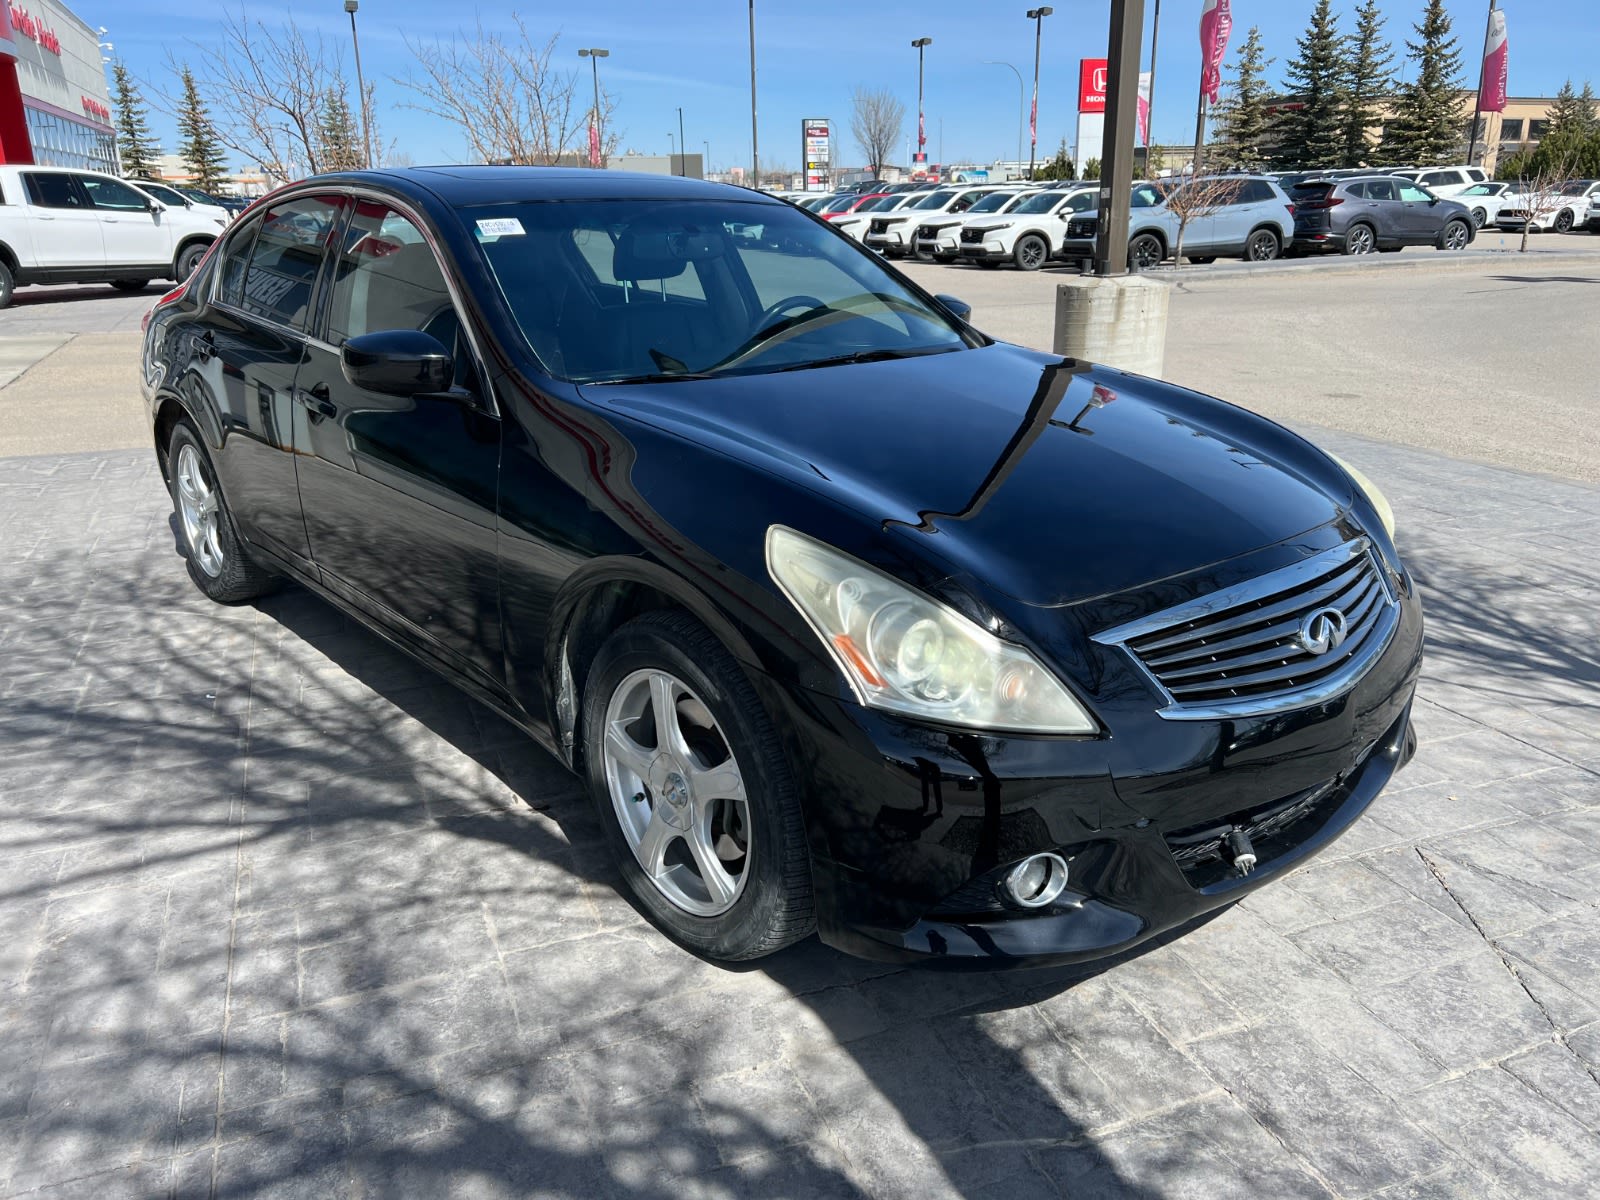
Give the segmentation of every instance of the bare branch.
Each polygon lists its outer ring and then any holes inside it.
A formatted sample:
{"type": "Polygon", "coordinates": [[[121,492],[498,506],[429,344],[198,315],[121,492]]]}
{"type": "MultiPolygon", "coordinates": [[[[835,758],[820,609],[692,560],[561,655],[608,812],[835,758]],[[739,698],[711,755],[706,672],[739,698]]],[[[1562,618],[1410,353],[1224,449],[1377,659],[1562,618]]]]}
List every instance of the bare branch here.
{"type": "Polygon", "coordinates": [[[852,96],[851,129],[858,144],[867,157],[874,178],[879,175],[890,152],[899,141],[905,118],[905,105],[887,89],[872,89],[857,85],[852,96]]]}
{"type": "Polygon", "coordinates": [[[1242,180],[1233,176],[1203,176],[1185,183],[1165,198],[1165,207],[1178,217],[1178,231],[1173,253],[1175,265],[1181,265],[1184,236],[1188,225],[1196,219],[1208,216],[1236,199],[1242,180]]]}

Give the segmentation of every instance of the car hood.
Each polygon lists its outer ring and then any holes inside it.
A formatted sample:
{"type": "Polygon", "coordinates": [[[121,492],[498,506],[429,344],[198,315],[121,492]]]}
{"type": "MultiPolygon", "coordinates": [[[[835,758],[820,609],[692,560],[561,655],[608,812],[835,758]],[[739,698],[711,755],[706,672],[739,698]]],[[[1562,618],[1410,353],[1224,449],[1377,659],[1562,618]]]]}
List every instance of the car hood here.
{"type": "Polygon", "coordinates": [[[1232,406],[1165,383],[1003,344],[892,361],[690,382],[584,387],[585,394],[639,420],[671,430],[707,450],[733,454],[908,536],[928,555],[1023,603],[1052,607],[1125,590],[1276,544],[1335,519],[1351,502],[1348,483],[1320,452],[1280,427],[1232,406]]]}

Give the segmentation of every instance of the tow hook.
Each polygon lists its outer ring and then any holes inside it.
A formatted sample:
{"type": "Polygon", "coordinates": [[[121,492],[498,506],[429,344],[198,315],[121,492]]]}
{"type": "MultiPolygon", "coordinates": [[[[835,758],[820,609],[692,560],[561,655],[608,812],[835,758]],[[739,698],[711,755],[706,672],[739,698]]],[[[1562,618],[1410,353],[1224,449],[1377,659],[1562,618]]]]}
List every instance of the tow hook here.
{"type": "Polygon", "coordinates": [[[1226,836],[1225,843],[1231,856],[1232,865],[1238,876],[1243,877],[1250,874],[1258,861],[1248,834],[1242,828],[1235,826],[1226,836]]]}

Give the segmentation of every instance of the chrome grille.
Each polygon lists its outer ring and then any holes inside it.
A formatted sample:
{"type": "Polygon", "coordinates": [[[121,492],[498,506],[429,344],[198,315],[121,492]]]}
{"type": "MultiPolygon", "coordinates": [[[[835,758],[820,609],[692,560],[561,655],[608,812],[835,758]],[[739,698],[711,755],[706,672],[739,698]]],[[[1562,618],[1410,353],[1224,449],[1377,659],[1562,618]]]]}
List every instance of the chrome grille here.
{"type": "Polygon", "coordinates": [[[1145,671],[1167,701],[1160,714],[1177,720],[1271,713],[1320,702],[1355,684],[1387,644],[1399,619],[1394,594],[1367,540],[1361,538],[1283,569],[1097,635],[1097,642],[1123,647],[1145,671]],[[1319,652],[1317,614],[1325,614],[1323,625],[1342,625],[1343,639],[1319,652]]]}

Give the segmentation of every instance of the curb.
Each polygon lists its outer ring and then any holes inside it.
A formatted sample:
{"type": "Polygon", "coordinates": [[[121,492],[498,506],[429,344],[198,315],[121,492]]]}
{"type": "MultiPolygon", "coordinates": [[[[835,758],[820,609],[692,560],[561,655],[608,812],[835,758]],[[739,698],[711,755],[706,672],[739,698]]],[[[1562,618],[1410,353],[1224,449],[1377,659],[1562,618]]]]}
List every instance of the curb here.
{"type": "Polygon", "coordinates": [[[1172,281],[1191,278],[1223,278],[1234,276],[1301,274],[1353,274],[1397,270],[1441,270],[1464,269],[1488,265],[1509,266],[1518,263],[1541,266],[1586,266],[1600,277],[1600,253],[1531,249],[1526,252],[1506,250],[1427,251],[1409,259],[1397,255],[1349,257],[1335,256],[1312,260],[1294,259],[1262,263],[1238,263],[1163,268],[1144,272],[1145,276],[1172,281]]]}

